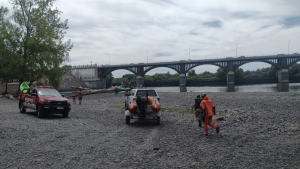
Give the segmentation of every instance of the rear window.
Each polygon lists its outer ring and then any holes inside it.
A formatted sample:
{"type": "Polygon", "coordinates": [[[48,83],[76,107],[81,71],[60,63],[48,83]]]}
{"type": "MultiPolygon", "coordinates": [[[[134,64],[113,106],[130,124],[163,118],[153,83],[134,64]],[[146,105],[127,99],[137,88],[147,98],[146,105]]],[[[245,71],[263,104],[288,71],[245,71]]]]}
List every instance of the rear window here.
{"type": "Polygon", "coordinates": [[[157,96],[156,92],[153,90],[138,90],[136,96],[145,96],[148,92],[148,96],[157,96]]]}

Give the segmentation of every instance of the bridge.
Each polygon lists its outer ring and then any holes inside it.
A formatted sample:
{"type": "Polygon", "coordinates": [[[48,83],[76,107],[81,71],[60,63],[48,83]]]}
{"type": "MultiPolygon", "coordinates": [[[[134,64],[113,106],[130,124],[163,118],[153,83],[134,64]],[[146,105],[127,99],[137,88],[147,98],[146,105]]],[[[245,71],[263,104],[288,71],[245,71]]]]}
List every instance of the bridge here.
{"type": "Polygon", "coordinates": [[[300,54],[296,53],[294,54],[287,54],[289,55],[282,54],[263,56],[241,57],[236,58],[232,57],[217,59],[191,60],[183,60],[171,62],[147,63],[128,64],[114,65],[84,65],[74,66],[70,67],[67,71],[86,82],[90,82],[93,87],[102,87],[106,82],[106,76],[110,73],[116,70],[120,70],[124,69],[129,71],[136,75],[136,84],[144,84],[144,77],[146,73],[153,69],[163,67],[167,68],[171,68],[179,74],[179,84],[180,92],[186,92],[187,81],[186,74],[192,69],[198,66],[205,65],[214,65],[219,67],[223,69],[227,72],[227,92],[234,92],[234,88],[236,83],[235,80],[234,73],[236,69],[245,64],[253,62],[261,62],[268,63],[276,67],[278,71],[277,74],[278,79],[277,84],[279,92],[289,92],[289,68],[294,64],[300,61],[300,54]]]}

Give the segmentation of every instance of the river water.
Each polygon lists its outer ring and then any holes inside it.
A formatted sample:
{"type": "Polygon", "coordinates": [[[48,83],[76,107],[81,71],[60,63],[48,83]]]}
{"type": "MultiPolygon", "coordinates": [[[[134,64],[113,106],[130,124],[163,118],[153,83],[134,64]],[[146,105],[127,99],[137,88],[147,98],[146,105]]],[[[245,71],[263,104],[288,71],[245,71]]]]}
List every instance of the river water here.
{"type": "MultiPolygon", "coordinates": [[[[235,86],[235,92],[278,92],[277,85],[278,84],[258,84],[256,85],[245,85],[235,86]]],[[[206,86],[202,87],[187,87],[187,92],[226,92],[227,88],[226,86],[206,86]]],[[[158,92],[180,92],[180,91],[179,87],[150,87],[158,92]]],[[[300,92],[300,83],[290,83],[289,86],[289,92],[300,92]]]]}
{"type": "MultiPolygon", "coordinates": [[[[256,85],[245,85],[235,86],[235,92],[278,92],[277,88],[277,84],[258,84],[256,85]]],[[[187,92],[226,92],[227,88],[226,86],[206,86],[202,87],[187,87],[187,92]]],[[[158,92],[180,92],[180,91],[179,87],[149,87],[150,89],[154,89],[158,92]]],[[[290,83],[289,86],[289,92],[300,92],[300,83],[290,83]]],[[[71,91],[68,91],[64,92],[60,92],[66,96],[69,96],[74,95],[77,93],[72,93],[71,91]]]]}

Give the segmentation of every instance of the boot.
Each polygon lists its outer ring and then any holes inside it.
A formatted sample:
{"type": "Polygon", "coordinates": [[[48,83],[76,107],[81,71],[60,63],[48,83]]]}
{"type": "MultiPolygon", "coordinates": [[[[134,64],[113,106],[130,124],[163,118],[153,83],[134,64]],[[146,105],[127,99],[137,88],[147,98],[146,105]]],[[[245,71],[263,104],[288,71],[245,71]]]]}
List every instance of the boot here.
{"type": "Polygon", "coordinates": [[[219,131],[219,127],[216,128],[216,132],[218,135],[219,131]]]}
{"type": "Polygon", "coordinates": [[[198,119],[199,127],[202,127],[202,122],[203,121],[199,120],[198,119]]]}

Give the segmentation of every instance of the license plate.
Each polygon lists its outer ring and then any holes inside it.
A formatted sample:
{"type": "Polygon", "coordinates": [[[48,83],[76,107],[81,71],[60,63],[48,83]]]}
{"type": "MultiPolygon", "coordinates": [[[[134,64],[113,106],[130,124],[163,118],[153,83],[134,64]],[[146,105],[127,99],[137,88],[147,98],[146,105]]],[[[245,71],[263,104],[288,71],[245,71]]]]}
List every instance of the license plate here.
{"type": "Polygon", "coordinates": [[[57,107],[57,109],[63,109],[63,107],[57,107]]]}

